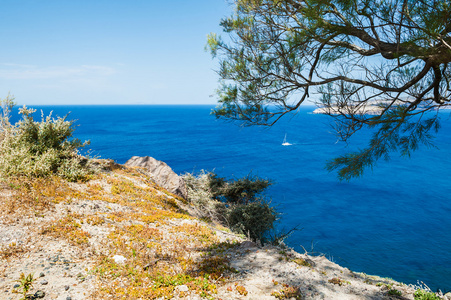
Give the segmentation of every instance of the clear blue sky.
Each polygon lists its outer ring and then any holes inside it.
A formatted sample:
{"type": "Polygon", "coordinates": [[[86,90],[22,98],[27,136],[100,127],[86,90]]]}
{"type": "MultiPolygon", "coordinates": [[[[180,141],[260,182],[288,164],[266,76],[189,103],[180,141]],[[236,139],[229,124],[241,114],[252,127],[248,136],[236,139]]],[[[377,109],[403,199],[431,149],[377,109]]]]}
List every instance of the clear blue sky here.
{"type": "Polygon", "coordinates": [[[1,0],[0,5],[0,34],[2,42],[0,49],[0,98],[5,97],[10,92],[15,95],[17,103],[31,105],[48,104],[212,104],[216,102],[215,97],[209,97],[217,87],[218,77],[214,71],[218,65],[204,49],[207,34],[211,32],[221,33],[219,25],[220,19],[229,15],[232,9],[225,0],[173,0],[169,1],[145,0],[1,0]]]}

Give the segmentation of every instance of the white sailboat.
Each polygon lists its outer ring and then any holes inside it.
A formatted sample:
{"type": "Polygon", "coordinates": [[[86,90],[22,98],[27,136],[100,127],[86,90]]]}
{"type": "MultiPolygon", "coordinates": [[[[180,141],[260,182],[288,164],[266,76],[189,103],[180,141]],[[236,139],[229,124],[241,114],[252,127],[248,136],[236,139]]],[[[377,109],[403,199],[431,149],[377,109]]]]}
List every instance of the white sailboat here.
{"type": "Polygon", "coordinates": [[[287,142],[286,137],[286,133],[282,144],[283,146],[287,146],[292,145],[291,143],[287,142]]]}

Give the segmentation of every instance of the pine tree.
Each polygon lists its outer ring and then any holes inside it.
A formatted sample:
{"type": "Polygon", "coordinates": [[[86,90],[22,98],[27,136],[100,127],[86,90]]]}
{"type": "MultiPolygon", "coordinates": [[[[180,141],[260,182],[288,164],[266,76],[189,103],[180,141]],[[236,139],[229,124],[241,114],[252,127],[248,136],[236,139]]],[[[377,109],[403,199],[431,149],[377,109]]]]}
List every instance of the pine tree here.
{"type": "Polygon", "coordinates": [[[223,19],[220,24],[227,35],[225,40],[213,33],[208,36],[208,46],[213,56],[219,59],[221,84],[218,90],[219,106],[212,112],[219,118],[240,121],[247,125],[273,125],[283,116],[298,109],[303,102],[312,101],[322,108],[323,112],[333,117],[336,131],[340,139],[345,141],[362,128],[372,128],[374,133],[367,148],[339,157],[327,163],[328,170],[339,169],[339,178],[346,179],[361,175],[365,168],[374,166],[379,158],[388,159],[391,151],[398,151],[401,155],[408,156],[422,144],[430,147],[433,134],[440,127],[438,114],[430,113],[449,106],[451,91],[450,84],[451,72],[447,65],[451,60],[451,5],[449,0],[265,0],[234,0],[235,12],[231,17],[223,19]]]}

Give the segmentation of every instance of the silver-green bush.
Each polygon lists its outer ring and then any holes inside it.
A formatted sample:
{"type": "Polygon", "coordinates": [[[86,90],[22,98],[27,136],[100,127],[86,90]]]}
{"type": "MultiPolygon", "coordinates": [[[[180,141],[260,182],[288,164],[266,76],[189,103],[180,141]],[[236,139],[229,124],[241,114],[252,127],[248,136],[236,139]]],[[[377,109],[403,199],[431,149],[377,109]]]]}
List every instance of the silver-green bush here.
{"type": "Polygon", "coordinates": [[[194,213],[197,217],[207,219],[217,223],[223,224],[227,223],[226,214],[225,215],[226,208],[225,204],[219,201],[214,199],[210,185],[211,177],[209,172],[202,171],[196,176],[190,173],[186,173],[183,177],[187,188],[188,198],[194,209],[194,213]]]}
{"type": "Polygon", "coordinates": [[[83,179],[92,172],[88,166],[86,159],[78,154],[78,149],[88,144],[88,142],[83,143],[77,139],[70,139],[75,129],[72,121],[66,121],[67,116],[54,118],[50,115],[46,117],[41,112],[41,122],[34,121],[32,114],[36,111],[25,106],[18,111],[22,115],[22,119],[14,125],[10,121],[10,115],[14,102],[14,98],[9,95],[4,99],[0,99],[2,114],[0,118],[0,173],[1,177],[18,176],[45,177],[54,174],[65,178],[71,181],[75,181],[83,179]]]}
{"type": "Polygon", "coordinates": [[[183,176],[187,185],[188,193],[188,199],[195,208],[197,215],[222,224],[230,228],[236,232],[248,236],[251,240],[264,242],[267,241],[267,235],[270,230],[274,229],[274,225],[278,218],[278,213],[261,194],[265,188],[271,184],[269,180],[264,180],[257,177],[248,176],[234,181],[227,180],[216,175],[215,173],[202,171],[197,177],[188,173],[183,176]]]}

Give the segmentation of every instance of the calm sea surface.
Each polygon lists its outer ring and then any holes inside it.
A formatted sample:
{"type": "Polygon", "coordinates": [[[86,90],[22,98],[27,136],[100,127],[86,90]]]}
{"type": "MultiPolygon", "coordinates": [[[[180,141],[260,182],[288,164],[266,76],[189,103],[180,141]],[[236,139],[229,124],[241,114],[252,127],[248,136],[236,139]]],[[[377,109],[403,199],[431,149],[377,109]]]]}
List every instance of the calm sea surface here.
{"type": "Polygon", "coordinates": [[[411,159],[399,158],[399,154],[394,154],[390,162],[380,162],[374,170],[367,170],[363,177],[349,182],[339,182],[334,173],[328,173],[324,168],[325,162],[344,152],[354,150],[366,143],[369,134],[363,133],[353,139],[348,147],[343,143],[337,143],[327,116],[310,114],[313,108],[304,108],[295,116],[286,118],[271,128],[251,127],[241,128],[234,124],[219,121],[209,115],[212,106],[45,106],[36,108],[62,116],[71,111],[69,119],[76,119],[78,126],[75,136],[83,140],[91,139],[91,154],[123,163],[132,156],[151,156],[167,163],[178,173],[206,170],[215,170],[219,175],[229,177],[242,177],[249,173],[274,180],[276,184],[267,191],[273,203],[283,214],[279,226],[288,230],[299,224],[302,230],[294,233],[287,241],[288,245],[303,253],[302,247],[318,254],[324,254],[334,261],[353,270],[391,278],[407,283],[422,281],[434,289],[451,290],[451,121],[449,112],[441,113],[442,126],[435,143],[438,149],[422,148],[413,154],[411,159]],[[292,146],[281,146],[285,133],[292,146]]]}

